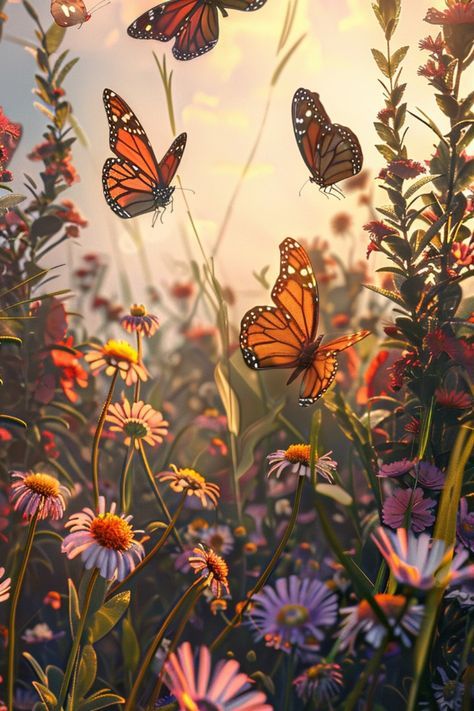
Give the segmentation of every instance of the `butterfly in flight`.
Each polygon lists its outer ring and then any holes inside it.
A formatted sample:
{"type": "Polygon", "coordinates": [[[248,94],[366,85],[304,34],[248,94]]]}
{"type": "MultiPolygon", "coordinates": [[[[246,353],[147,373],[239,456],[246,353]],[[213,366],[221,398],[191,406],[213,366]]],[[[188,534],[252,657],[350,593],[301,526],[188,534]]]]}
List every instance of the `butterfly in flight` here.
{"type": "Polygon", "coordinates": [[[81,25],[90,20],[91,16],[95,11],[100,9],[108,4],[110,0],[101,0],[88,11],[83,0],[52,0],[51,5],[51,13],[56,24],[65,28],[78,25],[80,29],[81,25]]]}
{"type": "Polygon", "coordinates": [[[292,103],[292,119],[295,136],[301,155],[311,174],[309,180],[318,185],[326,193],[334,192],[343,194],[336,183],[359,173],[362,167],[363,155],[358,138],[349,128],[338,124],[332,123],[321,102],[318,93],[301,88],[295,92],[292,103]]]}
{"type": "Polygon", "coordinates": [[[172,52],[175,58],[179,60],[191,60],[211,50],[218,41],[219,31],[219,11],[226,18],[228,10],[252,11],[260,9],[267,0],[170,0],[157,5],[141,15],[129,26],[127,31],[130,36],[137,39],[152,39],[162,41],[175,40],[172,52]]]}
{"type": "Polygon", "coordinates": [[[171,202],[174,189],[170,184],[175,175],[183,155],[187,137],[187,133],[181,133],[174,141],[162,160],[158,163],[146,133],[132,110],[122,98],[108,88],[103,91],[103,98],[108,121],[110,137],[110,148],[117,157],[106,160],[102,173],[102,182],[105,199],[113,211],[120,217],[125,219],[150,212],[155,212],[153,225],[160,212],[171,202]]]}
{"type": "Polygon", "coordinates": [[[324,395],[334,380],[338,369],[337,354],[368,336],[371,332],[364,330],[340,337],[321,345],[323,335],[317,335],[319,316],[319,299],[317,282],[308,256],[304,248],[293,239],[287,238],[280,245],[280,273],[271,294],[275,306],[257,306],[246,313],[241,321],[240,345],[246,364],[253,369],[277,368],[294,369],[288,380],[288,385],[302,374],[299,402],[301,406],[311,405],[324,395]]]}

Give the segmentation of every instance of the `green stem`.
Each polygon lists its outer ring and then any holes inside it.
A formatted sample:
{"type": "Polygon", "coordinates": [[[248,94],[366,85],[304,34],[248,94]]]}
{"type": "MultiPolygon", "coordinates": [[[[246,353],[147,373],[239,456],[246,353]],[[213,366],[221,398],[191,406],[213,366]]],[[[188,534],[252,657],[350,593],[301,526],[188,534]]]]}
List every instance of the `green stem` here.
{"type": "MultiPolygon", "coordinates": [[[[142,461],[154,494],[168,522],[171,523],[172,519],[170,512],[160,492],[148,460],[142,440],[139,443],[139,449],[142,461]]],[[[183,545],[178,532],[173,528],[173,534],[179,546],[183,549],[183,545]]]]}
{"type": "Polygon", "coordinates": [[[186,500],[187,493],[185,490],[180,501],[170,522],[160,538],[152,549],[121,582],[117,583],[110,591],[107,595],[106,600],[110,599],[114,595],[123,587],[128,584],[135,575],[145,567],[146,567],[162,548],[172,532],[186,500]]]}
{"type": "Polygon", "coordinates": [[[237,626],[241,621],[255,594],[257,594],[263,587],[272,573],[278,562],[280,557],[286,546],[295,526],[300,506],[305,477],[299,477],[291,515],[282,538],[275,551],[270,561],[254,587],[247,595],[245,602],[241,606],[239,612],[236,613],[230,622],[215,639],[209,648],[213,651],[221,645],[233,628],[237,626]]]}
{"type": "Polygon", "coordinates": [[[292,688],[294,676],[295,660],[295,647],[293,646],[290,654],[288,659],[287,672],[287,676],[285,686],[283,709],[285,711],[291,711],[293,705],[292,702],[292,688]]]}
{"type": "Polygon", "coordinates": [[[391,633],[387,633],[384,638],[380,646],[376,651],[372,658],[358,678],[357,682],[353,689],[347,698],[344,705],[344,711],[352,711],[357,705],[360,702],[361,694],[369,678],[379,667],[391,637],[391,633]]]}
{"type": "Polygon", "coordinates": [[[194,594],[198,587],[201,593],[207,585],[207,580],[203,580],[202,578],[198,578],[184,593],[178,602],[173,606],[150,644],[143,660],[127,701],[125,706],[124,711],[136,711],[137,707],[137,699],[138,693],[150,665],[164,637],[169,626],[180,613],[182,609],[186,606],[189,600],[194,594]]]}
{"type": "Polygon", "coordinates": [[[134,442],[132,438],[124,463],[121,476],[120,483],[120,491],[121,511],[126,514],[128,509],[127,490],[127,477],[134,454],[135,450],[134,442]]]}
{"type": "MultiPolygon", "coordinates": [[[[141,364],[142,358],[142,350],[143,352],[141,335],[137,330],[136,334],[137,342],[137,348],[138,360],[141,364]]],[[[138,402],[140,398],[140,393],[141,381],[138,377],[135,385],[134,396],[134,402],[138,402]]]]}
{"type": "Polygon", "coordinates": [[[19,571],[12,596],[10,611],[9,622],[8,651],[8,667],[7,678],[8,688],[7,695],[8,711],[13,711],[13,702],[15,675],[15,650],[16,628],[16,617],[19,600],[28,562],[31,552],[38,520],[42,505],[40,505],[31,520],[29,526],[28,534],[19,571]]]}
{"type": "Polygon", "coordinates": [[[118,368],[116,368],[112,378],[107,398],[102,409],[94,436],[91,459],[94,504],[96,509],[98,508],[99,498],[99,446],[107,412],[112,399],[113,393],[118,375],[118,368]]]}
{"type": "Polygon", "coordinates": [[[163,683],[164,670],[166,662],[170,656],[176,649],[183,634],[186,626],[195,608],[197,602],[201,592],[197,589],[186,611],[183,615],[172,639],[165,658],[159,675],[148,704],[148,711],[153,711],[160,694],[163,683]]]}
{"type": "Polygon", "coordinates": [[[72,673],[74,669],[84,631],[94,587],[99,574],[99,569],[95,568],[90,578],[86,592],[80,618],[74,636],[73,642],[69,656],[59,695],[56,710],[61,711],[68,691],[72,673]]]}

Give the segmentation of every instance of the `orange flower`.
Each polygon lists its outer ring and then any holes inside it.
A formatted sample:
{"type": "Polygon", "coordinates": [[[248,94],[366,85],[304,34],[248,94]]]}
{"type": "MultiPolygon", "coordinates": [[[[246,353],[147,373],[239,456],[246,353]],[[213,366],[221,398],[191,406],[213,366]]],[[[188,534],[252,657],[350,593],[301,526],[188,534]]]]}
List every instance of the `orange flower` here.
{"type": "Polygon", "coordinates": [[[104,345],[93,344],[90,351],[85,356],[85,360],[90,364],[91,370],[95,375],[105,369],[106,375],[113,375],[117,369],[127,386],[135,383],[139,380],[146,381],[149,375],[143,363],[139,358],[138,353],[130,344],[122,340],[116,340],[112,339],[107,341],[104,345]]]}

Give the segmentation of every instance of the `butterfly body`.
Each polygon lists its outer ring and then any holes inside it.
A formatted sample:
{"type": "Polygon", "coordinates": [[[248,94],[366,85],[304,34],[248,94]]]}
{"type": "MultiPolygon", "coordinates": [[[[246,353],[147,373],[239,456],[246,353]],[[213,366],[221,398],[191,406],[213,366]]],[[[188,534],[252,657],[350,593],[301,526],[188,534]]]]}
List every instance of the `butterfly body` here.
{"type": "Polygon", "coordinates": [[[172,197],[175,187],[170,185],[178,168],[185,148],[187,137],[185,133],[180,134],[174,141],[161,161],[157,161],[149,140],[144,130],[133,111],[123,99],[110,89],[105,89],[103,97],[109,126],[110,138],[110,147],[116,157],[107,159],[102,172],[102,179],[104,195],[109,206],[119,217],[126,219],[150,212],[155,212],[153,225],[161,210],[165,209],[172,201],[172,197]]]}
{"type": "Polygon", "coordinates": [[[217,43],[219,36],[219,13],[226,18],[229,10],[252,11],[259,9],[265,4],[267,0],[169,0],[159,4],[142,14],[129,26],[127,31],[130,36],[137,39],[149,39],[161,41],[169,41],[174,39],[173,55],[176,59],[185,61],[193,59],[211,50],[217,43]]]}
{"type": "Polygon", "coordinates": [[[62,27],[71,27],[76,25],[80,26],[91,18],[91,16],[82,0],[52,0],[51,5],[51,13],[56,23],[57,24],[62,27]]]}
{"type": "Polygon", "coordinates": [[[302,157],[310,172],[310,182],[315,184],[325,191],[338,190],[336,183],[359,173],[362,168],[363,159],[362,150],[357,137],[350,128],[332,122],[322,104],[319,95],[306,89],[300,88],[294,94],[292,105],[292,119],[295,137],[302,157]]]}
{"type": "Polygon", "coordinates": [[[279,368],[292,370],[287,385],[299,376],[303,376],[298,404],[304,406],[313,404],[328,390],[335,378],[338,369],[337,354],[369,335],[369,331],[361,331],[335,339],[322,345],[322,335],[318,335],[319,309],[319,297],[317,283],[307,252],[294,240],[288,237],[280,244],[280,273],[271,294],[275,306],[257,306],[246,313],[241,322],[240,345],[245,362],[251,369],[279,368]]]}

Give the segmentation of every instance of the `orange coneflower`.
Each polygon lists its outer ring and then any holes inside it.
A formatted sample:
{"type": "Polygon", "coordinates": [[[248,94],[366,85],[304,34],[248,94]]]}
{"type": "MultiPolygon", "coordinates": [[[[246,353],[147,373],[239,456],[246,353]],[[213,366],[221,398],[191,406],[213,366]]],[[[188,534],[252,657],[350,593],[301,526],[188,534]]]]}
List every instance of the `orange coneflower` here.
{"type": "Polygon", "coordinates": [[[106,418],[106,422],[112,423],[109,429],[113,432],[121,432],[125,435],[124,444],[128,446],[132,441],[136,449],[140,449],[140,442],[142,441],[153,446],[162,442],[164,437],[167,435],[169,423],[165,420],[160,412],[153,409],[150,405],[140,401],[131,404],[128,399],[124,399],[123,402],[118,402],[109,406],[106,418]]]}
{"type": "Polygon", "coordinates": [[[229,573],[227,562],[211,549],[206,549],[203,545],[199,544],[192,552],[188,559],[189,564],[196,574],[200,575],[201,578],[206,581],[215,597],[220,598],[223,590],[229,594],[228,572],[229,573]]]}
{"type": "Polygon", "coordinates": [[[174,491],[178,493],[186,491],[188,496],[196,496],[200,500],[203,507],[207,507],[209,501],[216,507],[220,492],[220,486],[206,481],[205,477],[193,469],[189,468],[182,468],[178,469],[175,465],[171,464],[172,472],[164,472],[159,475],[160,480],[166,482],[170,482],[170,488],[174,491]]]}
{"type": "Polygon", "coordinates": [[[110,339],[104,345],[92,344],[91,349],[85,356],[85,359],[89,364],[93,373],[98,373],[105,369],[106,375],[113,375],[117,369],[127,386],[135,383],[139,380],[146,381],[148,378],[148,373],[135,348],[125,341],[121,340],[110,339]]]}

